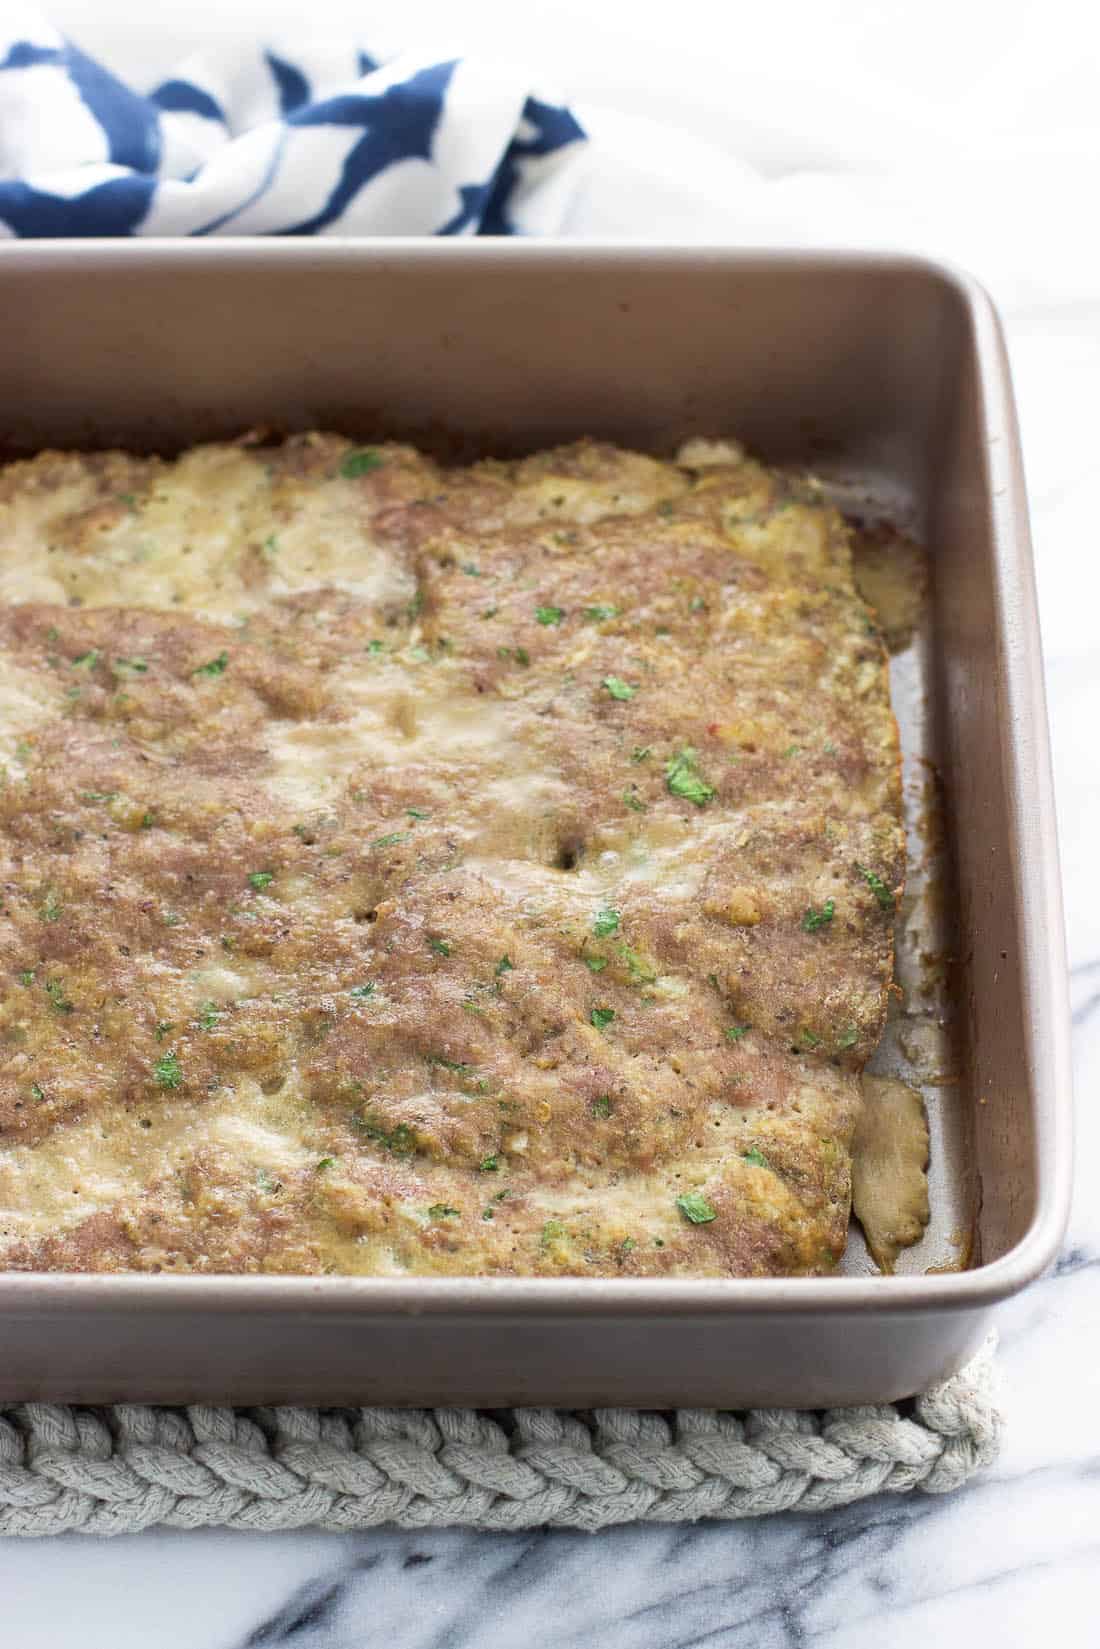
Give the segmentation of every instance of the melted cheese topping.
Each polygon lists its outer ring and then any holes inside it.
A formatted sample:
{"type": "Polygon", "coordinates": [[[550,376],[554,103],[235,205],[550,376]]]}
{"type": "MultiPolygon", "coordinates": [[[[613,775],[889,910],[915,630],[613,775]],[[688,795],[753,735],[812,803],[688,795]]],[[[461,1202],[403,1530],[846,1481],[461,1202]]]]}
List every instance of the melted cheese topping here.
{"type": "Polygon", "coordinates": [[[0,1227],[15,1241],[40,1239],[71,1229],[102,1209],[122,1204],[140,1193],[141,1186],[180,1174],[200,1147],[214,1151],[221,1167],[232,1175],[246,1174],[251,1180],[289,1176],[314,1164],[318,1148],[311,1144],[310,1112],[299,1084],[289,1081],[274,1095],[265,1094],[258,1083],[241,1078],[198,1111],[191,1097],[150,1107],[153,1117],[130,1114],[93,1115],[65,1127],[37,1145],[0,1149],[0,1227]]]}
{"type": "Polygon", "coordinates": [[[355,482],[335,475],[325,487],[302,487],[293,475],[274,482],[262,456],[234,446],[209,446],[187,453],[171,468],[150,462],[131,475],[118,465],[117,487],[82,468],[80,458],[62,458],[46,498],[38,490],[14,494],[5,513],[5,564],[0,574],[0,600],[51,601],[93,607],[116,606],[123,592],[128,605],[189,612],[228,621],[266,606],[271,597],[315,590],[344,590],[373,605],[407,603],[415,592],[415,579],[402,561],[375,544],[365,558],[355,482]]]}

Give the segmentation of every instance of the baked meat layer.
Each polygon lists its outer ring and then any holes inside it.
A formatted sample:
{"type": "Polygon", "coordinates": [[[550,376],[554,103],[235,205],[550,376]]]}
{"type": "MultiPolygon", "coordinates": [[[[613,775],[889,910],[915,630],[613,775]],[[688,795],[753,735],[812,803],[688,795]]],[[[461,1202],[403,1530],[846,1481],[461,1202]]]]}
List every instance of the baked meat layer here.
{"type": "Polygon", "coordinates": [[[845,1247],[859,1072],[881,1033],[892,969],[892,918],[904,868],[898,744],[882,643],[853,582],[848,528],[812,485],[770,472],[729,442],[693,442],[672,463],[588,441],[518,461],[447,470],[403,444],[358,449],[336,435],[307,434],[273,447],[246,442],[198,447],[177,459],[47,452],[0,474],[0,737],[5,969],[0,1084],[0,1265],[26,1269],[409,1274],[746,1276],[827,1272],[845,1247]]]}

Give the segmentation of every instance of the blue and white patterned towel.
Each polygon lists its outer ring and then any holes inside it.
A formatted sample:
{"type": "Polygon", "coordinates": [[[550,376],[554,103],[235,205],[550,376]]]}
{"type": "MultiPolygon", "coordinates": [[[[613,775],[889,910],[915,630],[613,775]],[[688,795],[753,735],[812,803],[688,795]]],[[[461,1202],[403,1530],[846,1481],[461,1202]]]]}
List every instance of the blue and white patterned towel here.
{"type": "Polygon", "coordinates": [[[0,237],[160,235],[364,235],[547,234],[559,229],[577,178],[586,135],[566,106],[542,98],[513,70],[470,59],[440,61],[420,52],[381,63],[355,42],[302,43],[291,52],[261,46],[194,58],[143,97],[68,42],[33,11],[3,6],[0,17],[0,237]]]}

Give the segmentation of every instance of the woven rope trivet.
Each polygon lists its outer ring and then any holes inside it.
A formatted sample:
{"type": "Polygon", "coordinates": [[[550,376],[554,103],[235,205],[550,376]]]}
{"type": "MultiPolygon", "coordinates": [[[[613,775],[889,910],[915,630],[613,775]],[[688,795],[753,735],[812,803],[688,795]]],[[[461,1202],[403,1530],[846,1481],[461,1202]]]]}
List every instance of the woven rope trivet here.
{"type": "Polygon", "coordinates": [[[621,1410],[570,1413],[518,1408],[492,1418],[471,1410],[154,1408],[137,1404],[95,1409],[31,1403],[0,1408],[0,1535],[40,1536],[72,1531],[103,1535],[133,1533],[156,1525],[182,1529],[222,1526],[250,1531],[457,1526],[505,1532],[546,1525],[593,1530],[634,1521],[673,1522],[831,1509],[881,1492],[952,1491],[995,1458],[1001,1430],[990,1341],[966,1368],[910,1403],[825,1411],[753,1410],[743,1415],[685,1408],[667,1415],[621,1410]]]}

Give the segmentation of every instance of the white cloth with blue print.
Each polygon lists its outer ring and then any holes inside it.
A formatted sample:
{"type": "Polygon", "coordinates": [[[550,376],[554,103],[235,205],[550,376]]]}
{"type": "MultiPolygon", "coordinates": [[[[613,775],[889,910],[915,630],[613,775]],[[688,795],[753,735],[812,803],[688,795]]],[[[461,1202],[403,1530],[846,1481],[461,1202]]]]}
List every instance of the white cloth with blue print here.
{"type": "Polygon", "coordinates": [[[542,96],[514,70],[471,59],[439,61],[421,52],[379,63],[355,42],[301,43],[292,50],[264,47],[193,58],[145,96],[133,90],[66,40],[34,11],[0,16],[0,238],[76,236],[552,234],[559,229],[577,180],[586,135],[567,108],[542,96]]]}

